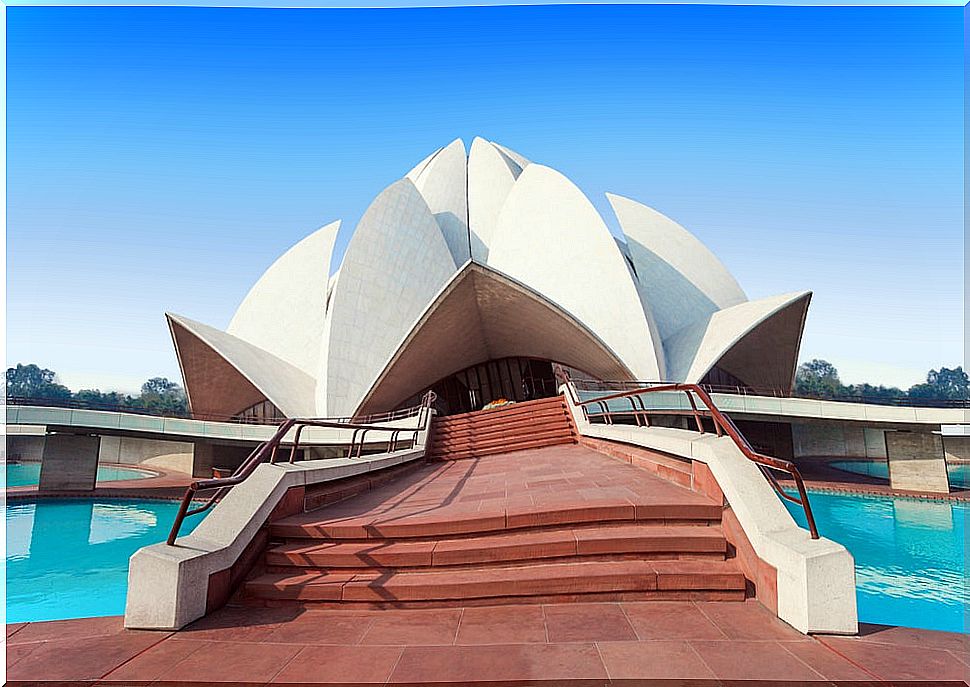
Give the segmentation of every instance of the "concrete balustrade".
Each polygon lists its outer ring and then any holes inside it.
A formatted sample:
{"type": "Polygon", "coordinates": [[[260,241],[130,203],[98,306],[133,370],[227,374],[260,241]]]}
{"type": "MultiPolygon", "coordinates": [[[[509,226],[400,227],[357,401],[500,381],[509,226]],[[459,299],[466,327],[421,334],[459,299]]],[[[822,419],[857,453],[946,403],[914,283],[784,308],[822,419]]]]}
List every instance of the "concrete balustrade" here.
{"type": "MultiPolygon", "coordinates": [[[[247,479],[234,487],[205,517],[192,533],[177,540],[175,547],[162,543],[142,548],[131,557],[124,626],[134,629],[172,630],[181,628],[218,607],[232,591],[231,586],[242,573],[237,564],[245,564],[254,547],[261,545],[258,535],[271,516],[283,503],[284,514],[303,508],[303,491],[308,486],[382,470],[423,458],[430,431],[420,431],[415,449],[378,454],[352,459],[343,458],[259,465],[247,479]]],[[[417,420],[411,417],[411,427],[417,420]]]]}
{"type": "Polygon", "coordinates": [[[566,392],[566,399],[579,433],[585,436],[642,447],[690,461],[699,461],[707,466],[756,556],[776,572],[777,598],[767,606],[775,606],[779,617],[803,633],[856,634],[858,629],[853,556],[841,544],[825,538],[812,540],[808,531],[798,526],[755,463],[748,459],[728,437],[674,428],[597,424],[590,423],[566,392]]]}

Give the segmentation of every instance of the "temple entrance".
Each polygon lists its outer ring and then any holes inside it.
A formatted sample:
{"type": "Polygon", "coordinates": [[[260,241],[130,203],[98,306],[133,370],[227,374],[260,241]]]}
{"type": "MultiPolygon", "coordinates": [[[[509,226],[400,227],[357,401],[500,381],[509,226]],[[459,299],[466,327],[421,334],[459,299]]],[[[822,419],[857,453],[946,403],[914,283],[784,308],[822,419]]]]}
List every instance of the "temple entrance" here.
{"type": "MultiPolygon", "coordinates": [[[[490,361],[472,366],[438,381],[430,387],[438,396],[436,407],[442,416],[479,410],[491,402],[503,399],[519,402],[556,396],[557,390],[551,361],[528,358],[510,357],[490,361]]],[[[402,403],[399,408],[417,404],[420,394],[402,403]]]]}

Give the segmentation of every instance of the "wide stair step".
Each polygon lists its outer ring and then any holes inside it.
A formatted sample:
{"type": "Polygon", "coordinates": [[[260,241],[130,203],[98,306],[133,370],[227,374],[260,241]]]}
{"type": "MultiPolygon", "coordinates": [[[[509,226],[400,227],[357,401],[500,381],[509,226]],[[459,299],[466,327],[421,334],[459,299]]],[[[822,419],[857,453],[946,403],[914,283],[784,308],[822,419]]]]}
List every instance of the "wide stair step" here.
{"type": "Polygon", "coordinates": [[[524,506],[493,511],[485,510],[442,517],[433,511],[392,517],[386,519],[343,517],[323,518],[312,512],[290,517],[270,524],[270,534],[274,539],[375,540],[422,538],[445,538],[453,536],[503,532],[528,528],[555,527],[593,523],[629,524],[651,522],[672,525],[689,524],[706,525],[720,521],[721,509],[716,503],[696,502],[685,503],[643,504],[605,502],[553,507],[524,506]]]}
{"type": "Polygon", "coordinates": [[[267,552],[266,565],[330,569],[399,568],[484,565],[557,558],[634,555],[639,558],[688,557],[718,557],[723,560],[726,550],[726,542],[720,528],[689,525],[675,526],[638,524],[601,527],[548,529],[458,538],[411,540],[362,540],[319,543],[297,540],[271,547],[267,552]]]}
{"type": "Polygon", "coordinates": [[[746,582],[721,527],[722,504],[632,466],[578,446],[541,449],[522,457],[514,453],[464,462],[428,463],[412,476],[387,484],[375,491],[316,510],[291,515],[268,524],[269,544],[256,575],[243,586],[238,600],[255,605],[307,605],[342,607],[401,606],[406,607],[670,599],[743,600],[747,593],[746,582]]]}
{"type": "Polygon", "coordinates": [[[647,561],[625,560],[541,563],[528,565],[440,571],[371,571],[356,573],[337,571],[316,572],[268,573],[249,581],[246,586],[246,596],[269,601],[367,603],[406,604],[410,603],[532,600],[550,601],[588,598],[645,599],[705,598],[727,600],[742,600],[745,593],[745,579],[731,561],[647,561]]]}
{"type": "Polygon", "coordinates": [[[433,421],[432,440],[429,457],[436,460],[459,460],[565,444],[577,443],[578,439],[562,397],[555,397],[513,404],[495,409],[437,418],[433,421]]]}

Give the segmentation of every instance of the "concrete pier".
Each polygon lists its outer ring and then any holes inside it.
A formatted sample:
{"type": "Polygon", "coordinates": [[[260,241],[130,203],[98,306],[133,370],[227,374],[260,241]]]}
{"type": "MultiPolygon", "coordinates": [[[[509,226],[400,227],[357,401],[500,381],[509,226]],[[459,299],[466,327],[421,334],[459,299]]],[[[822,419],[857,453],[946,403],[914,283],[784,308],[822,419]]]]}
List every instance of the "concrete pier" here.
{"type": "Polygon", "coordinates": [[[101,439],[97,436],[66,434],[48,434],[44,446],[38,491],[81,490],[93,490],[96,484],[98,460],[101,439]]]}
{"type": "Polygon", "coordinates": [[[886,446],[889,466],[890,484],[893,489],[939,493],[949,493],[949,484],[942,436],[938,434],[898,430],[886,432],[886,446]]]}

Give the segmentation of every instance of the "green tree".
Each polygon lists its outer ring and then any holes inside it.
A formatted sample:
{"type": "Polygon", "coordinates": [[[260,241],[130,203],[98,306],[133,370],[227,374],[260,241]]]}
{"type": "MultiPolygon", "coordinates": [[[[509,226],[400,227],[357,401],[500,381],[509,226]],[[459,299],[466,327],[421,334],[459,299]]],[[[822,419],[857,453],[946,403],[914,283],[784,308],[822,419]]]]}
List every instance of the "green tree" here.
{"type": "Polygon", "coordinates": [[[126,395],[116,392],[102,392],[97,389],[83,389],[74,393],[73,400],[83,406],[93,408],[101,408],[110,410],[130,407],[133,400],[131,396],[126,395]]]}
{"type": "Polygon", "coordinates": [[[897,387],[888,387],[881,385],[875,386],[865,383],[854,385],[850,385],[843,387],[843,395],[863,401],[868,400],[886,400],[904,398],[907,393],[897,387]]]}
{"type": "Polygon", "coordinates": [[[814,359],[800,365],[796,371],[795,390],[797,395],[821,398],[830,398],[843,395],[844,388],[839,378],[837,369],[830,363],[824,360],[814,359]]]}
{"type": "Polygon", "coordinates": [[[145,382],[142,386],[140,396],[131,400],[133,407],[144,410],[151,413],[187,415],[187,403],[184,391],[180,385],[163,377],[156,377],[145,382]]]}
{"type": "Polygon", "coordinates": [[[966,400],[970,399],[970,380],[967,373],[962,370],[962,365],[952,369],[942,367],[938,370],[929,370],[926,383],[915,385],[909,389],[908,395],[915,399],[933,399],[966,400]]]}
{"type": "Polygon", "coordinates": [[[57,400],[69,400],[72,392],[65,386],[58,383],[56,373],[46,368],[42,369],[35,364],[17,364],[16,368],[8,368],[6,372],[6,393],[8,397],[39,398],[57,400]]]}

